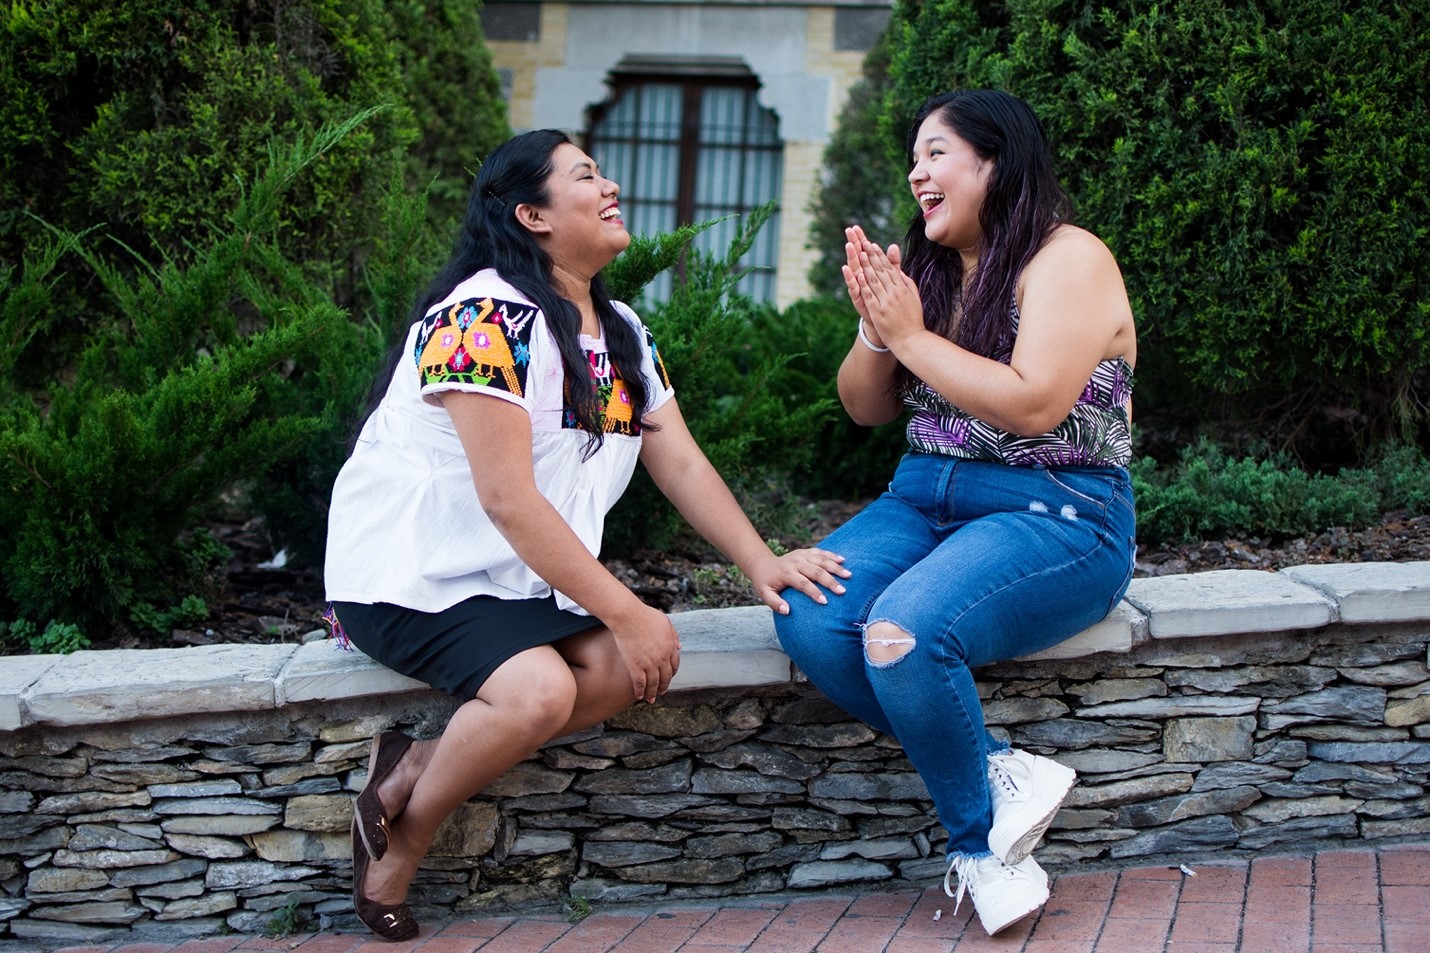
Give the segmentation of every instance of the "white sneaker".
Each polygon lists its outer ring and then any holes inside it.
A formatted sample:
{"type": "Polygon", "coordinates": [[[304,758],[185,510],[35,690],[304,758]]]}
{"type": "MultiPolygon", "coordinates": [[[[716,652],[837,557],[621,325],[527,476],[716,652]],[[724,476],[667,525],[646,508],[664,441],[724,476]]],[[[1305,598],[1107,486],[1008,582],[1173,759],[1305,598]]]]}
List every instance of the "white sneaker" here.
{"type": "Polygon", "coordinates": [[[1034,859],[1028,857],[1016,865],[1009,865],[991,855],[976,858],[960,854],[952,859],[944,881],[945,894],[955,898],[955,915],[965,891],[971,895],[981,923],[988,934],[993,935],[1041,908],[1048,900],[1050,893],[1048,877],[1034,859]],[[956,872],[959,883],[956,895],[951,888],[950,879],[956,872]]]}
{"type": "Polygon", "coordinates": [[[988,757],[988,767],[992,804],[992,822],[988,838],[990,850],[1007,864],[1017,865],[1031,852],[1043,835],[1076,779],[1075,771],[1053,760],[1017,750],[1011,749],[988,757]]]}

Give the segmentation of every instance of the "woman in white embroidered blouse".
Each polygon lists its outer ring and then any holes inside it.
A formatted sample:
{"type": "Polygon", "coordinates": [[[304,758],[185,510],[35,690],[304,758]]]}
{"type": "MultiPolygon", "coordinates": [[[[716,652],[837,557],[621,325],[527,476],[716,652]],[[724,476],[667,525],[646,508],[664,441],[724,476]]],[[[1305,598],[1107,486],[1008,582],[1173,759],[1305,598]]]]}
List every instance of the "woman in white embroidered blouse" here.
{"type": "Polygon", "coordinates": [[[453,255],[414,310],[411,328],[373,392],[379,396],[334,487],[325,573],[333,631],[393,669],[455,694],[463,702],[439,738],[419,741],[391,730],[374,741],[367,784],[354,805],[354,908],[363,923],[383,939],[406,940],[419,932],[405,897],[431,839],[451,812],[550,739],[599,723],[639,699],[650,703],[666,691],[678,667],[680,645],[668,616],[644,604],[596,560],[605,515],[624,490],[638,459],[685,518],[749,577],[758,597],[777,612],[790,611],[780,592],[792,586],[819,602],[843,590],[841,559],[818,549],[774,556],[690,435],[651,336],[631,310],[609,299],[599,272],[629,244],[614,184],[561,132],[541,130],[515,137],[483,162],[453,255]]]}

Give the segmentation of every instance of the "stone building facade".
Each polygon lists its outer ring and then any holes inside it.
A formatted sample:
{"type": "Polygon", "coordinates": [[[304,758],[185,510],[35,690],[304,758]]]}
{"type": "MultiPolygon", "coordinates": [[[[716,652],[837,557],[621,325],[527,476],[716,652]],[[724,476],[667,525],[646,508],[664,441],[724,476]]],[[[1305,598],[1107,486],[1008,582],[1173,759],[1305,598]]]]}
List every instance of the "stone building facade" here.
{"type": "MultiPolygon", "coordinates": [[[[483,4],[483,27],[507,95],[510,124],[517,131],[551,126],[577,135],[583,143],[598,127],[600,114],[637,84],[749,85],[767,120],[775,125],[779,148],[777,181],[764,183],[744,201],[774,197],[780,210],[765,230],[774,232],[766,257],[775,270],[772,283],[759,286],[757,294],[783,307],[809,293],[806,275],[816,256],[808,247],[810,202],[820,181],[823,154],[851,86],[859,79],[864,57],[888,23],[893,0],[567,0],[508,0],[483,4]]],[[[627,196],[639,199],[661,190],[670,172],[652,168],[656,154],[670,155],[675,146],[653,149],[647,162],[613,163],[610,152],[596,144],[596,159],[618,175],[627,196]]],[[[622,129],[621,136],[657,136],[662,117],[650,108],[622,129]]],[[[705,220],[711,209],[742,208],[739,197],[707,195],[705,205],[695,198],[695,220],[705,220]]],[[[719,181],[703,185],[691,179],[696,192],[738,192],[742,189],[719,181]]],[[[707,162],[708,157],[685,156],[686,163],[707,162]]],[[[725,135],[712,127],[715,139],[725,135]]]]}

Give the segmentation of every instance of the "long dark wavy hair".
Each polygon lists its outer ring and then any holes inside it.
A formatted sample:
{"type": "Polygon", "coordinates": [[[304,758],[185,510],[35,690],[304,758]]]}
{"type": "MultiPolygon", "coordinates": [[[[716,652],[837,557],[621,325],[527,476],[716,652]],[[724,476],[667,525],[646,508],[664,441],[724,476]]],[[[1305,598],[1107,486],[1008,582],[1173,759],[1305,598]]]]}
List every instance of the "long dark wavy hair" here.
{"type": "MultiPolygon", "coordinates": [[[[913,215],[903,246],[903,269],[918,285],[927,328],[982,356],[991,357],[1006,346],[1011,330],[1010,310],[1021,271],[1060,224],[1072,221],[1072,203],[1054,176],[1050,147],[1040,120],[1022,99],[997,90],[955,90],[930,97],[918,111],[907,134],[906,152],[909,168],[913,168],[917,137],[924,120],[935,114],[982,158],[993,163],[979,217],[982,236],[977,252],[979,263],[965,292],[963,261],[958,251],[932,242],[925,235],[921,209],[913,215]]],[[[900,390],[912,385],[912,375],[902,368],[897,386],[900,390]]]]}
{"type": "MultiPolygon", "coordinates": [[[[521,134],[502,144],[483,162],[475,180],[463,222],[450,257],[410,311],[408,326],[422,319],[460,283],[481,269],[492,268],[539,307],[559,348],[565,376],[568,406],[575,414],[578,426],[590,434],[583,457],[588,458],[602,445],[603,413],[579,339],[581,319],[577,306],[557,293],[552,282],[553,262],[534,234],[516,221],[515,208],[522,203],[547,208],[550,198],[546,183],[553,170],[552,156],[557,147],[572,140],[559,130],[542,129],[521,134]]],[[[635,426],[657,429],[643,420],[648,395],[646,381],[641,371],[644,343],[638,331],[616,311],[599,272],[591,281],[591,294],[604,331],[607,352],[630,394],[635,426]]],[[[391,348],[370,393],[364,420],[375,410],[405,354],[405,334],[391,348]]]]}

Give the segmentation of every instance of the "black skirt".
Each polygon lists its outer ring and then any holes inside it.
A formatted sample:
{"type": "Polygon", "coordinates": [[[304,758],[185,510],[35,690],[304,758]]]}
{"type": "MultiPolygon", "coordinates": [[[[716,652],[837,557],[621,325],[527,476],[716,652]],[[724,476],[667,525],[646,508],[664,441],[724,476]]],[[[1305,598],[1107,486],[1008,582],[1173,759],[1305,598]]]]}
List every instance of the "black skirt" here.
{"type": "Polygon", "coordinates": [[[485,681],[502,664],[519,652],[602,626],[601,620],[558,608],[554,598],[505,600],[489,596],[475,596],[437,613],[428,613],[389,604],[331,603],[331,614],[336,616],[335,635],[339,631],[368,656],[396,672],[424,682],[464,701],[474,698],[485,681]]]}

